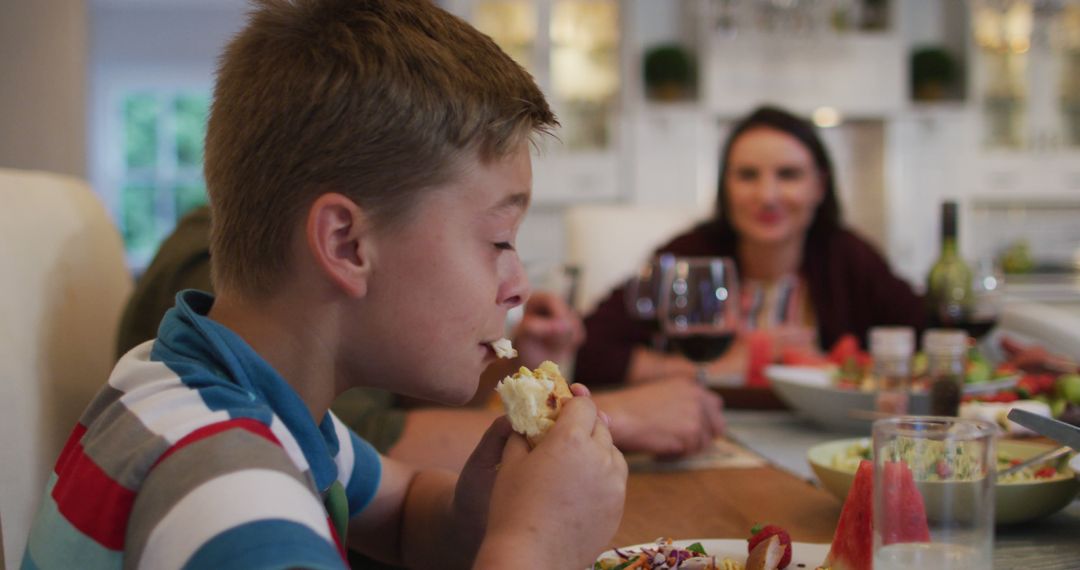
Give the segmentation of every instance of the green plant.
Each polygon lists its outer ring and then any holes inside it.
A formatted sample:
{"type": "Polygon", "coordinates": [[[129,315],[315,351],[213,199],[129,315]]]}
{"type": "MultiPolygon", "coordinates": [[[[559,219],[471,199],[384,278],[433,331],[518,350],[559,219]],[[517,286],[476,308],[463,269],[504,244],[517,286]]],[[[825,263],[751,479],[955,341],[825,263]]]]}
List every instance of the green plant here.
{"type": "Polygon", "coordinates": [[[675,44],[662,44],[647,50],[644,56],[643,71],[644,80],[647,91],[652,97],[666,99],[687,97],[692,93],[696,79],[696,66],[693,56],[682,46],[675,44]]]}
{"type": "Polygon", "coordinates": [[[955,87],[959,72],[959,67],[955,59],[949,52],[942,48],[934,46],[926,46],[913,51],[911,58],[911,81],[913,97],[917,99],[930,99],[941,98],[945,92],[955,87]]]}

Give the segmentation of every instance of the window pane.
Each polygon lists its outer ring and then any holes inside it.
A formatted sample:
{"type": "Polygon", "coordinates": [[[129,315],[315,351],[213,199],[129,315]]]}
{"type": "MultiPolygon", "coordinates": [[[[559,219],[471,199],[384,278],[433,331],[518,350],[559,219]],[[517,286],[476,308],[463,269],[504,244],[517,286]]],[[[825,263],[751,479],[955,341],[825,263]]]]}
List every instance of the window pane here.
{"type": "Polygon", "coordinates": [[[555,103],[563,120],[560,135],[569,149],[600,148],[608,146],[610,117],[619,87],[619,21],[618,4],[612,0],[558,0],[553,7],[550,29],[551,44],[551,74],[555,103]]]}
{"type": "Polygon", "coordinates": [[[203,148],[209,107],[209,94],[200,93],[179,95],[175,100],[175,113],[177,160],[179,167],[202,165],[203,148]]]}
{"type": "Polygon", "coordinates": [[[532,0],[478,0],[474,6],[474,24],[478,30],[490,36],[505,52],[526,69],[535,73],[533,55],[537,24],[536,8],[532,0]]]}
{"type": "Polygon", "coordinates": [[[130,95],[124,99],[123,107],[125,164],[129,168],[154,167],[156,163],[159,104],[154,94],[143,93],[130,95]]]}
{"type": "Polygon", "coordinates": [[[155,212],[155,189],[152,185],[138,184],[129,184],[124,186],[122,198],[124,239],[127,251],[134,257],[149,260],[156,249],[159,240],[155,212]]]}
{"type": "Polygon", "coordinates": [[[207,199],[205,185],[201,184],[183,184],[176,186],[174,192],[176,217],[178,219],[193,209],[207,203],[207,199]]]}

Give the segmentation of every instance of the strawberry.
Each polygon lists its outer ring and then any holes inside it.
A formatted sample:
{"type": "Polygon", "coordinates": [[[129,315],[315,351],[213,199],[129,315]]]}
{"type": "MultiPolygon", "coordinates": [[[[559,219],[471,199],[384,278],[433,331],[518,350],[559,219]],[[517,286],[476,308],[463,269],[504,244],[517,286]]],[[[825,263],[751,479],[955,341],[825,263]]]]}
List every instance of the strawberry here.
{"type": "Polygon", "coordinates": [[[760,523],[751,528],[751,536],[748,540],[748,553],[754,549],[757,544],[766,540],[770,537],[774,535],[778,536],[780,543],[784,549],[784,553],[778,566],[781,569],[785,568],[790,564],[792,556],[791,540],[788,532],[779,526],[765,523],[760,523]]]}

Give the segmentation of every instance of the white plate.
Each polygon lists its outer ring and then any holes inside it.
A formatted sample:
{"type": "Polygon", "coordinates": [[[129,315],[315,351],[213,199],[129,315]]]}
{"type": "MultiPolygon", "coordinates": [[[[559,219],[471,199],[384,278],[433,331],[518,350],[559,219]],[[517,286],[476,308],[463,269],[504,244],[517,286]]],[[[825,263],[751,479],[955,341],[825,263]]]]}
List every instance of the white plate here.
{"type": "MultiPolygon", "coordinates": [[[[775,365],[771,365],[766,368],[765,373],[771,379],[775,378],[786,382],[819,387],[836,387],[833,380],[834,370],[822,367],[775,365]]],[[[990,394],[1015,387],[1021,375],[1011,375],[976,383],[965,384],[962,391],[966,395],[990,394]]]]}
{"type": "MultiPolygon", "coordinates": [[[[718,562],[726,557],[745,564],[747,556],[747,539],[688,539],[686,540],[675,540],[674,544],[682,549],[696,542],[700,543],[708,555],[716,557],[718,562]]],[[[799,569],[798,564],[803,564],[805,569],[812,570],[820,565],[825,559],[830,548],[830,544],[820,544],[792,542],[792,559],[788,569],[799,569]]],[[[618,548],[622,552],[626,553],[639,550],[644,547],[655,547],[655,542],[618,548]]],[[[613,551],[607,551],[597,559],[612,558],[617,556],[613,551]]]]}
{"type": "Polygon", "coordinates": [[[990,394],[1015,387],[1021,377],[1018,375],[1012,375],[1003,377],[986,381],[987,382],[965,384],[962,392],[966,395],[971,395],[990,394]]]}

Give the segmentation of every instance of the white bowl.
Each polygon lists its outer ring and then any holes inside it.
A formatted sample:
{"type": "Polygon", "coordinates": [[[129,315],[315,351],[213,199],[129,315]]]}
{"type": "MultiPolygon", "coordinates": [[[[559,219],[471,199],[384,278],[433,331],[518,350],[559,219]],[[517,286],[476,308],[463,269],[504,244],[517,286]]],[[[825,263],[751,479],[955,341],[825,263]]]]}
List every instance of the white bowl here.
{"type": "MultiPolygon", "coordinates": [[[[859,412],[871,413],[875,411],[875,393],[853,389],[838,388],[833,385],[830,371],[819,368],[795,366],[773,365],[765,368],[765,375],[770,381],[774,392],[791,408],[797,411],[822,428],[843,433],[869,434],[872,420],[868,415],[858,416],[859,412]]],[[[909,402],[909,412],[913,414],[926,414],[929,410],[929,401],[926,393],[912,393],[909,402]]]]}
{"type": "MultiPolygon", "coordinates": [[[[1070,504],[1080,488],[1080,454],[1072,459],[1070,465],[1077,478],[1062,478],[1016,483],[1000,483],[995,486],[995,519],[998,524],[1011,524],[1033,520],[1053,514],[1070,504]]],[[[807,459],[823,487],[843,502],[854,480],[854,472],[838,469],[832,465],[832,459],[856,443],[868,445],[868,438],[855,438],[832,441],[816,445],[808,450],[807,459]]],[[[1044,443],[1028,442],[1012,440],[1000,440],[997,445],[999,450],[1022,459],[1029,458],[1055,447],[1044,443]]],[[[942,485],[955,485],[956,483],[947,482],[942,485]]]]}

